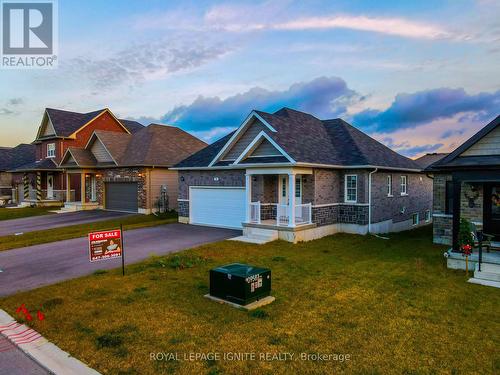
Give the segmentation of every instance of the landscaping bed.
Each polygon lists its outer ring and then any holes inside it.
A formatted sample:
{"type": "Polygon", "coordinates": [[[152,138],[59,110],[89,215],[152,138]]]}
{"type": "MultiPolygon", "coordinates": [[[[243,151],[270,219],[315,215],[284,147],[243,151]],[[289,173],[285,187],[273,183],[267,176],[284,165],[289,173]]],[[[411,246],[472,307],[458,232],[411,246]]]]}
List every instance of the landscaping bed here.
{"type": "Polygon", "coordinates": [[[29,323],[54,343],[103,374],[153,374],[157,373],[202,374],[221,374],[266,373],[289,374],[314,373],[396,374],[466,373],[491,374],[500,372],[499,336],[500,328],[500,294],[497,289],[468,284],[464,272],[447,270],[442,253],[447,248],[431,244],[431,227],[392,235],[390,240],[367,236],[340,234],[296,245],[279,240],[262,246],[230,241],[219,242],[165,257],[157,257],[126,267],[126,276],[121,276],[121,270],[97,272],[93,275],[1,299],[0,306],[13,315],[21,303],[32,309],[42,307],[46,320],[29,323]],[[233,261],[270,268],[273,274],[272,294],[277,300],[272,304],[252,312],[246,312],[208,300],[202,296],[208,292],[208,270],[233,261]],[[193,353],[257,353],[257,360],[185,360],[193,353]],[[314,360],[316,353],[349,355],[349,360],[314,360]],[[260,353],[294,353],[294,360],[280,360],[276,357],[261,358],[260,353]],[[158,353],[177,353],[179,360],[158,360],[158,353]],[[309,354],[309,360],[299,360],[301,353],[309,354]]]}

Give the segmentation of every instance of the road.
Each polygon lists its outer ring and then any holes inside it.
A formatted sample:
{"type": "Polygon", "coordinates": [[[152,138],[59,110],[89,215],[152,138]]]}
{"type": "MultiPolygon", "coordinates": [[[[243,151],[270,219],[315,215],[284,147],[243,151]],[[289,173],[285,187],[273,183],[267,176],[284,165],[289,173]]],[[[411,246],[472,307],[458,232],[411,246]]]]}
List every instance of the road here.
{"type": "MultiPolygon", "coordinates": [[[[121,260],[117,259],[94,262],[89,262],[88,241],[85,237],[15,249],[0,252],[0,284],[0,296],[10,295],[20,291],[24,291],[89,274],[98,269],[109,269],[121,267],[121,260]]],[[[161,255],[193,247],[234,237],[241,235],[241,231],[235,230],[188,225],[175,223],[153,227],[124,231],[124,238],[125,260],[126,264],[134,263],[147,258],[152,254],[161,255]]]]}
{"type": "Polygon", "coordinates": [[[10,235],[18,233],[24,233],[54,228],[87,223],[115,219],[132,215],[134,214],[113,211],[93,210],[56,214],[52,214],[0,221],[0,236],[10,235]]]}

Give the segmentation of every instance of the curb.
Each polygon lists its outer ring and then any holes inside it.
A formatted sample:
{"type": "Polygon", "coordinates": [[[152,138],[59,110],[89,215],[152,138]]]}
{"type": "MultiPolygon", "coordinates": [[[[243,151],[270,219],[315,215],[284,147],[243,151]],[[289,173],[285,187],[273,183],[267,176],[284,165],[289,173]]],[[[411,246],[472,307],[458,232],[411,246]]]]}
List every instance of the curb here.
{"type": "Polygon", "coordinates": [[[0,334],[5,337],[28,356],[49,371],[55,374],[96,375],[100,374],[66,352],[47,340],[36,331],[25,325],[17,323],[15,319],[2,309],[0,309],[0,334]]]}

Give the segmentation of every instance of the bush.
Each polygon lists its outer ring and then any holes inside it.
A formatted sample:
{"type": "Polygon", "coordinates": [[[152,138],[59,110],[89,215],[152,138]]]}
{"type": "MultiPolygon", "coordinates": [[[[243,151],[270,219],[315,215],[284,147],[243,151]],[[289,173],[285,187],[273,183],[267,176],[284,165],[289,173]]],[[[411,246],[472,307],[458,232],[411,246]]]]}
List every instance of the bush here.
{"type": "Polygon", "coordinates": [[[468,220],[464,218],[461,218],[460,221],[459,231],[458,238],[458,244],[461,250],[462,246],[469,245],[472,247],[474,246],[474,242],[473,237],[471,232],[472,228],[472,223],[468,220]]]}

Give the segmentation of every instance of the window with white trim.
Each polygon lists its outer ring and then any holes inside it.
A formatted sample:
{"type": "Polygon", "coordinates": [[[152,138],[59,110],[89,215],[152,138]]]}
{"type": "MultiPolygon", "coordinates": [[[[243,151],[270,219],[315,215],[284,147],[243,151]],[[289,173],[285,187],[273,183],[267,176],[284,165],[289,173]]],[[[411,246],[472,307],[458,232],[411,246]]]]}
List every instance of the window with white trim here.
{"type": "Polygon", "coordinates": [[[392,176],[390,173],[387,177],[387,195],[388,197],[392,197],[393,196],[392,185],[392,176]]]}
{"type": "Polygon", "coordinates": [[[407,176],[405,175],[401,175],[401,195],[407,195],[407,176]]]}
{"type": "Polygon", "coordinates": [[[55,157],[55,149],[56,151],[55,143],[48,143],[47,146],[47,158],[51,158],[55,157]]]}
{"type": "Polygon", "coordinates": [[[412,216],[412,225],[415,226],[419,224],[419,215],[418,213],[414,213],[412,216]]]}
{"type": "Polygon", "coordinates": [[[426,222],[430,222],[431,218],[431,212],[430,210],[426,210],[425,215],[425,220],[426,222]]]}
{"type": "Polygon", "coordinates": [[[353,203],[357,202],[357,175],[346,175],[345,178],[345,202],[353,203]]]}

